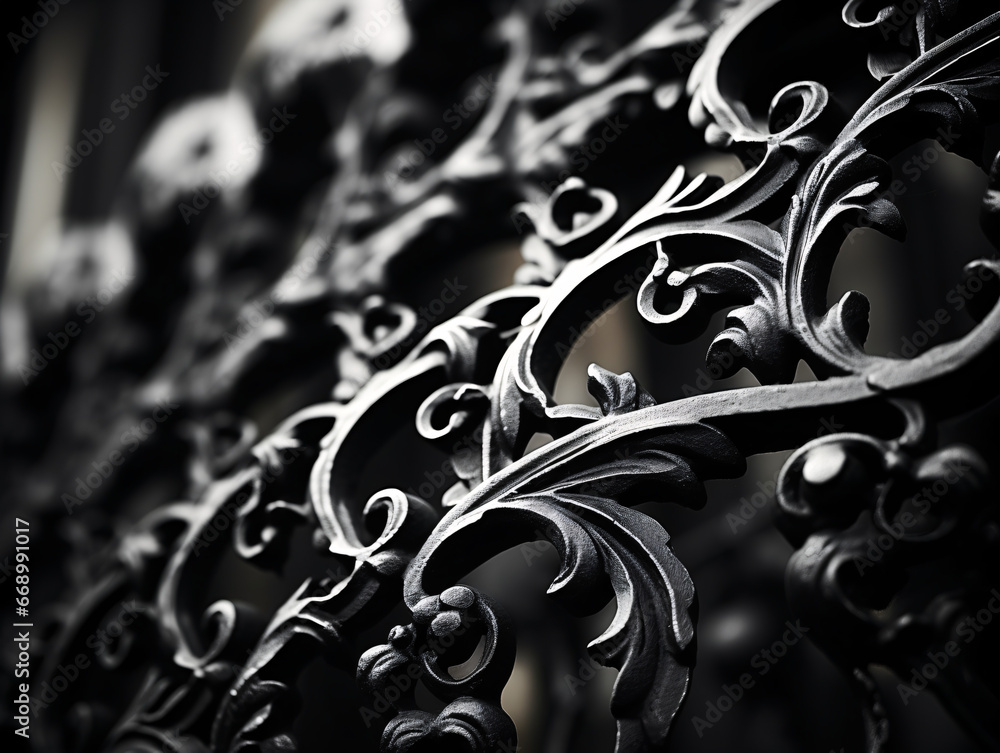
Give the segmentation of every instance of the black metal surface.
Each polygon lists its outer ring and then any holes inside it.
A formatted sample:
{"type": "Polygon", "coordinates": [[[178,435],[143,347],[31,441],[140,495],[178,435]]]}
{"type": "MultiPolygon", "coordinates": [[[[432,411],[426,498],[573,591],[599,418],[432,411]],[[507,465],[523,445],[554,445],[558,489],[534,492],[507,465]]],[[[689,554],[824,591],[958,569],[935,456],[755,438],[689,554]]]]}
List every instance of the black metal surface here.
{"type": "Polygon", "coordinates": [[[30,676],[15,675],[18,651],[7,644],[9,694],[30,712],[3,720],[36,751],[587,750],[995,750],[1000,744],[995,617],[1000,611],[996,493],[997,193],[1000,18],[988,2],[884,2],[509,0],[505,2],[292,0],[279,6],[245,47],[226,90],[206,95],[226,65],[205,47],[241,37],[259,4],[183,4],[129,37],[116,3],[87,7],[122,45],[92,49],[71,136],[99,125],[128,59],[151,99],[131,131],[113,134],[72,172],[61,214],[69,220],[35,281],[5,292],[4,524],[30,538],[30,579],[8,572],[12,623],[31,619],[30,676]],[[171,64],[163,89],[144,39],[171,64]],[[590,400],[564,386],[585,373],[590,400]],[[198,53],[180,47],[187,26],[198,53]]]}

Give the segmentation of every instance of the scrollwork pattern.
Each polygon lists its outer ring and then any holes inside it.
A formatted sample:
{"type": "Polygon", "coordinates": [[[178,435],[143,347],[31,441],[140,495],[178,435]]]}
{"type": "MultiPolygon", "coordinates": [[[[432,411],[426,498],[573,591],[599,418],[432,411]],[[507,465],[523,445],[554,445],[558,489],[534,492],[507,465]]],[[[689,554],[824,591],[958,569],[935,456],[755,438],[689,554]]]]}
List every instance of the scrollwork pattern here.
{"type": "MultiPolygon", "coordinates": [[[[827,303],[832,270],[847,234],[859,221],[892,238],[905,237],[904,216],[886,191],[898,149],[945,131],[958,134],[942,147],[976,163],[989,178],[983,226],[995,241],[995,138],[1000,96],[1000,16],[973,2],[870,3],[681,2],[634,33],[600,32],[603,19],[624,17],[608,2],[546,31],[546,4],[526,1],[468,12],[467,31],[484,42],[451,61],[464,74],[495,71],[498,90],[471,124],[391,192],[380,183],[403,135],[422,126],[433,93],[414,88],[411,66],[445,33],[434,29],[435,1],[406,6],[406,44],[394,59],[340,60],[316,25],[346,35],[338,3],[294,3],[249,51],[231,95],[214,103],[220,123],[181,113],[161,127],[217,142],[220,130],[245,128],[273,103],[294,102],[313,118],[309,137],[266,154],[221,213],[199,232],[219,253],[202,265],[180,319],[211,321],[166,339],[173,358],[130,387],[121,400],[130,416],[165,389],[182,406],[163,446],[174,449],[167,470],[186,478],[180,496],[144,515],[102,561],[100,574],[52,644],[49,674],[123,598],[137,600],[142,616],[100,663],[122,691],[93,703],[82,684],[44,713],[55,728],[76,719],[81,748],[294,751],[301,703],[295,683],[313,660],[357,682],[358,699],[394,696],[376,722],[372,744],[385,751],[498,750],[518,739],[500,696],[516,661],[517,631],[501,601],[462,580],[491,557],[544,533],[560,561],[547,593],[575,616],[593,615],[614,601],[612,622],[590,643],[618,673],[610,698],[620,752],[666,749],[696,670],[698,608],[694,582],[662,523],[639,507],[650,502],[701,509],[708,480],[739,477],[750,455],[791,449],[778,483],[777,526],[795,550],[787,565],[788,607],[859,695],[870,752],[885,750],[892,725],[871,670],[883,666],[905,678],[925,652],[947,639],[995,574],[997,509],[988,461],[977,448],[939,440],[933,426],[997,397],[990,369],[1000,347],[1000,314],[993,285],[970,333],[908,360],[867,353],[870,303],[858,290],[827,303]],[[631,375],[590,365],[588,387],[597,406],[557,401],[556,381],[582,331],[622,299],[666,347],[713,335],[704,358],[727,378],[745,367],[757,385],[660,401],[631,375]],[[528,228],[513,285],[483,295],[430,326],[403,300],[399,279],[420,260],[512,235],[522,221],[528,228]],[[288,280],[275,273],[249,286],[235,274],[252,242],[236,232],[241,202],[256,211],[272,255],[313,268],[249,336],[220,351],[207,342],[240,310],[210,311],[215,282],[268,291],[288,280]],[[775,44],[783,55],[803,54],[775,31],[789,17],[826,25],[859,45],[835,52],[871,71],[862,99],[835,80],[779,80],[763,95],[774,61],[745,66],[748,46],[775,44]],[[203,589],[228,554],[259,570],[282,573],[304,531],[327,569],[288,589],[270,615],[237,599],[203,599],[203,589]],[[425,495],[387,485],[371,495],[360,470],[399,432],[447,456],[455,482],[425,495]],[[313,185],[326,189],[302,230],[260,188],[286,162],[305,163],[327,136],[336,156],[331,176],[306,168],[292,205],[313,185]],[[626,118],[646,158],[632,165],[608,147],[607,167],[573,175],[572,153],[615,117],[626,118]],[[262,396],[279,397],[285,380],[300,384],[291,415],[260,439],[247,415],[262,396]],[[685,151],[705,145],[743,157],[745,172],[728,181],[684,167],[685,151]],[[906,574],[942,560],[958,575],[937,594],[910,595],[906,574]],[[909,528],[922,488],[944,485],[933,516],[909,528]],[[834,407],[849,429],[818,439],[811,426],[834,407]],[[378,644],[365,634],[397,609],[408,613],[378,644]],[[892,550],[855,572],[879,536],[893,537],[892,550]],[[442,707],[432,712],[416,697],[416,677],[442,707]],[[871,36],[901,13],[906,18],[875,45],[871,36]],[[796,382],[800,360],[820,378],[796,382]],[[473,667],[458,678],[448,670],[471,660],[473,667]],[[698,61],[676,66],[695,45],[698,61]]],[[[165,228],[162,205],[182,180],[204,180],[195,162],[173,177],[155,146],[135,166],[137,252],[147,252],[155,230],[194,247],[195,229],[165,228]]],[[[999,741],[986,720],[997,704],[991,667],[955,666],[932,684],[948,710],[985,749],[999,741]]],[[[108,514],[126,506],[128,492],[112,491],[92,504],[108,514]]],[[[966,270],[1000,273],[996,260],[975,258],[966,270]]],[[[41,737],[39,749],[58,749],[56,738],[41,737]]]]}

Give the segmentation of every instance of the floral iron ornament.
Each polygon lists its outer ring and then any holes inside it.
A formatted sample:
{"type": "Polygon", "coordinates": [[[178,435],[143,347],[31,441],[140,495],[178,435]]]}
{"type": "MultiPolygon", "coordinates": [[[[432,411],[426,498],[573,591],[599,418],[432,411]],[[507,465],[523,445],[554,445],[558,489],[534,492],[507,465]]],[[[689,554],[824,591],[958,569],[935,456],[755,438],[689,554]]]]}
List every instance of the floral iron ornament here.
{"type": "MultiPolygon", "coordinates": [[[[527,1],[466,11],[464,32],[489,42],[455,62],[470,81],[493,70],[497,88],[463,130],[407,177],[392,171],[400,134],[422,127],[427,104],[442,97],[410,79],[407,66],[449,37],[434,21],[449,3],[408,4],[406,50],[345,61],[332,52],[349,32],[352,11],[332,2],[293,2],[252,48],[226,105],[231,126],[286,100],[303,105],[333,137],[337,166],[299,224],[311,270],[236,347],[211,350],[209,332],[179,332],[171,342],[171,359],[128,392],[131,412],[165,389],[183,407],[171,437],[187,439],[176,473],[186,474],[185,496],[142,517],[93,567],[92,581],[53,640],[42,671],[52,676],[125,597],[139,601],[142,616],[100,660],[101,672],[118,679],[115,691],[94,701],[81,683],[41,708],[40,750],[79,749],[297,751],[296,725],[309,703],[296,688],[314,659],[351,681],[372,750],[516,750],[519,730],[500,700],[518,655],[518,627],[501,600],[466,582],[467,574],[510,548],[545,537],[560,560],[547,594],[575,617],[595,616],[612,601],[611,622],[589,644],[618,675],[609,696],[619,752],[665,750],[698,670],[696,583],[646,502],[702,509],[708,480],[741,477],[754,454],[792,450],[777,483],[777,527],[795,549],[786,569],[787,607],[857,694],[869,752],[886,750],[892,726],[875,667],[907,679],[975,613],[996,583],[996,498],[986,449],[938,439],[939,424],[990,403],[998,394],[991,372],[1000,348],[999,265],[991,258],[967,259],[966,274],[987,281],[972,306],[972,331],[906,361],[867,353],[870,302],[857,290],[827,303],[833,267],[849,232],[862,225],[901,239],[906,226],[892,195],[892,159],[903,148],[930,138],[979,166],[988,179],[981,228],[997,243],[997,128],[1000,123],[1000,16],[979,2],[901,4],[678,1],[657,18],[644,3],[581,5],[554,25],[547,4],[527,1]],[[631,376],[590,365],[587,386],[597,406],[557,401],[556,380],[581,332],[623,298],[657,339],[675,347],[712,333],[705,361],[727,377],[746,367],[758,384],[660,402],[631,376]],[[504,238],[530,224],[515,281],[430,324],[400,297],[400,279],[418,260],[504,238]],[[289,588],[269,616],[232,598],[201,605],[199,586],[231,556],[254,568],[283,573],[305,531],[329,566],[289,588]],[[397,435],[447,458],[449,487],[372,489],[360,469],[397,435]],[[318,375],[329,394],[300,405],[259,442],[247,414],[262,395],[280,396],[286,379],[308,396],[318,375]],[[740,156],[747,170],[728,182],[680,165],[699,143],[740,156]],[[829,29],[836,65],[782,65],[816,29],[829,29]],[[627,123],[631,149],[577,164],[580,147],[610,140],[609,121],[627,123]],[[908,576],[930,565],[944,573],[932,588],[917,588],[908,576]],[[817,440],[815,426],[833,411],[845,429],[817,440]],[[864,87],[833,75],[861,63],[864,87]],[[820,379],[796,381],[800,361],[820,379]],[[904,19],[870,48],[872,33],[904,19]],[[750,51],[768,44],[776,50],[756,61],[750,51]],[[870,557],[870,541],[892,540],[870,557]],[[332,81],[348,92],[330,100],[332,81]],[[359,64],[371,86],[359,89],[359,64]]],[[[969,653],[925,681],[958,724],[985,751],[1000,745],[995,665],[969,653]]],[[[221,258],[186,303],[187,321],[207,310],[212,279],[226,280],[238,261],[236,227],[267,201],[251,182],[216,221],[200,230],[221,258]]],[[[319,137],[269,152],[257,168],[260,179],[323,142],[319,137]]],[[[141,156],[137,171],[149,201],[176,188],[141,156]]],[[[109,513],[126,506],[127,488],[94,501],[109,513]]],[[[287,249],[293,235],[275,221],[268,245],[287,249]]],[[[287,289],[288,273],[260,284],[287,289]]],[[[157,219],[136,208],[139,225],[157,219]]]]}

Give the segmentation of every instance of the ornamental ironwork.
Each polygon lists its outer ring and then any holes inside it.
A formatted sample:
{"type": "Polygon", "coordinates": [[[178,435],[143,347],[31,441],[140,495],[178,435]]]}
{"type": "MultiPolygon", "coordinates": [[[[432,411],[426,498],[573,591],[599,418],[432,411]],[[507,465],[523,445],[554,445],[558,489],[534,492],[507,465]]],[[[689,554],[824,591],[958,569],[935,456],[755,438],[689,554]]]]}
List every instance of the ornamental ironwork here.
{"type": "MultiPolygon", "coordinates": [[[[995,617],[1000,611],[995,463],[1000,121],[1000,16],[989,2],[732,0],[507,2],[294,0],[280,5],[245,49],[228,90],[179,105],[151,127],[105,218],[60,232],[52,274],[16,299],[27,340],[5,391],[11,561],[30,540],[30,591],[14,595],[32,649],[27,712],[13,722],[36,751],[549,750],[994,750],[1000,745],[995,617]],[[879,353],[872,343],[882,316],[904,333],[879,353]],[[843,285],[843,269],[860,270],[851,285],[891,291],[886,305],[843,285]],[[569,400],[564,378],[588,391],[569,400]],[[608,350],[627,331],[633,349],[608,350]],[[780,458],[776,476],[759,459],[780,458]]],[[[100,158],[101,119],[89,150],[70,146],[61,169],[100,158]]],[[[22,679],[8,673],[16,709],[22,679]]]]}

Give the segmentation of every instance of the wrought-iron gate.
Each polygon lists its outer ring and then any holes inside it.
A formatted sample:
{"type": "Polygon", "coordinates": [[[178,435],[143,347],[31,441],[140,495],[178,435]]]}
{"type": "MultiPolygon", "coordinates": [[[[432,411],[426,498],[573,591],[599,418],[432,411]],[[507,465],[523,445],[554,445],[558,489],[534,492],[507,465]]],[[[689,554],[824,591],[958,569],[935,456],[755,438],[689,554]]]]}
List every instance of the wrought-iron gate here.
{"type": "MultiPolygon", "coordinates": [[[[121,179],[109,213],[65,226],[48,250],[46,274],[9,288],[5,301],[5,562],[15,634],[5,678],[15,702],[6,721],[38,751],[543,750],[994,750],[1000,745],[995,616],[1000,613],[997,500],[990,469],[996,458],[1000,111],[1000,15],[989,1],[595,0],[290,0],[277,8],[246,47],[225,92],[199,96],[159,117],[121,179]]],[[[171,69],[148,59],[120,98],[92,107],[57,161],[36,167],[84,207],[124,121],[170,81],[171,69]]],[[[10,45],[38,45],[67,2],[32,6],[10,45]]],[[[203,3],[206,23],[231,24],[251,3],[203,3]]]]}

